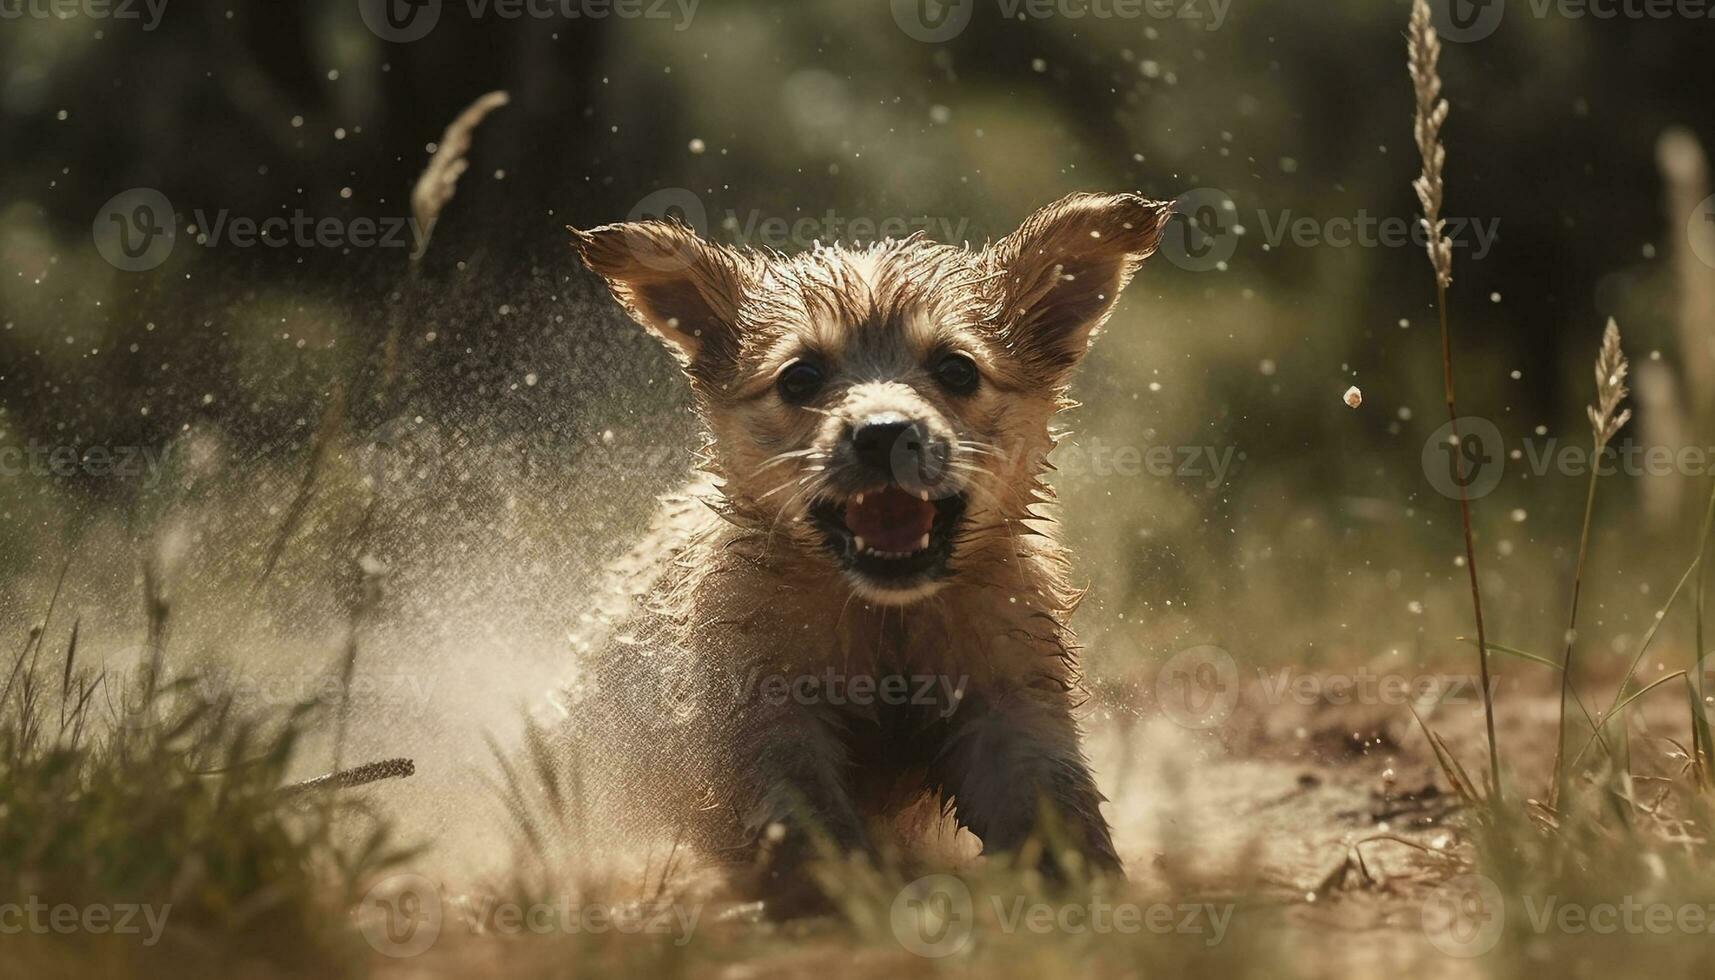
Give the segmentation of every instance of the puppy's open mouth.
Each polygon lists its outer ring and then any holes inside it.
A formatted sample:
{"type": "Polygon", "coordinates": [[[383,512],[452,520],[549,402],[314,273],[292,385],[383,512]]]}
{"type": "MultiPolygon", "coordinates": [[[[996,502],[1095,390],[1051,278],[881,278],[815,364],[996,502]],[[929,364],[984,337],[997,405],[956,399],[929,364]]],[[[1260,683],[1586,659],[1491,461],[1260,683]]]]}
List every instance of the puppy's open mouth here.
{"type": "Polygon", "coordinates": [[[957,494],[934,498],[892,484],[843,499],[822,498],[810,508],[811,517],[823,535],[824,543],[840,565],[879,588],[910,589],[943,575],[951,556],[956,527],[965,510],[964,495],[957,494]]]}

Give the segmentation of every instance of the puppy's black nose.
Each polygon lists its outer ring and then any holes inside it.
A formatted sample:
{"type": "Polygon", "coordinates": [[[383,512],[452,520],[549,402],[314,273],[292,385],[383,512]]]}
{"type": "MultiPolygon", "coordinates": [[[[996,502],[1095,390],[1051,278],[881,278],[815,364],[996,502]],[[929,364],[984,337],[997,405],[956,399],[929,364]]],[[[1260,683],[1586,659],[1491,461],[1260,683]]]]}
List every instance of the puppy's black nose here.
{"type": "Polygon", "coordinates": [[[873,473],[896,480],[914,474],[924,457],[926,440],[922,428],[916,423],[894,414],[871,416],[857,424],[851,434],[853,452],[858,462],[873,473]],[[903,467],[910,467],[911,474],[894,472],[903,467]]]}

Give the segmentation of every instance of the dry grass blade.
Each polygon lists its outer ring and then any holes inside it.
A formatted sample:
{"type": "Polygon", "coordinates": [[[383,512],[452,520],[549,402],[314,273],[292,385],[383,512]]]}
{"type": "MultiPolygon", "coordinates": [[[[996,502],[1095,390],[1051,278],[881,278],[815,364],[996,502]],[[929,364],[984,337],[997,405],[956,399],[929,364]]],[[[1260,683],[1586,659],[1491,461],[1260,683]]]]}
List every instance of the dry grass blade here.
{"type": "Polygon", "coordinates": [[[1715,520],[1715,490],[1712,490],[1703,521],[1698,554],[1688,566],[1665,602],[1657,612],[1650,627],[1646,632],[1615,693],[1613,701],[1604,718],[1612,717],[1621,708],[1621,704],[1643,658],[1695,570],[1698,576],[1696,619],[1695,649],[1702,650],[1702,586],[1704,565],[1703,556],[1707,546],[1711,525],[1715,520]]]}
{"type": "MultiPolygon", "coordinates": [[[[1452,345],[1447,313],[1447,289],[1451,282],[1451,241],[1446,237],[1441,212],[1443,203],[1445,151],[1439,135],[1448,115],[1448,105],[1441,95],[1438,67],[1440,43],[1432,23],[1427,0],[1413,0],[1408,36],[1408,70],[1413,84],[1416,103],[1414,135],[1422,162],[1422,171],[1413,185],[1423,207],[1428,254],[1436,275],[1436,299],[1441,341],[1444,391],[1452,440],[1459,440],[1459,421],[1455,395],[1452,345]]],[[[1463,456],[1454,454],[1467,571],[1474,613],[1489,759],[1489,799],[1498,804],[1501,799],[1501,781],[1486,632],[1463,456]]]]}
{"type": "Polygon", "coordinates": [[[315,490],[317,481],[331,452],[338,433],[343,429],[346,407],[344,384],[336,384],[327,404],[325,405],[310,448],[309,457],[298,487],[283,519],[270,544],[257,582],[258,586],[266,582],[283,556],[289,542],[302,523],[315,490]]]}
{"type": "Polygon", "coordinates": [[[1685,677],[1687,672],[1680,670],[1666,675],[1654,681],[1627,697],[1620,703],[1616,712],[1605,716],[1582,748],[1572,759],[1570,765],[1576,766],[1590,746],[1596,742],[1601,732],[1601,728],[1606,727],[1618,713],[1643,696],[1658,687],[1672,680],[1685,677]]]}
{"type": "MultiPolygon", "coordinates": [[[[1502,653],[1552,668],[1558,671],[1562,669],[1562,664],[1549,658],[1518,648],[1497,643],[1490,642],[1487,647],[1490,651],[1502,653]]],[[[1476,645],[1476,641],[1468,637],[1455,637],[1460,642],[1476,645]]]]}
{"type": "MultiPolygon", "coordinates": [[[[1705,652],[1704,635],[1705,586],[1707,563],[1703,560],[1707,555],[1712,525],[1715,525],[1715,488],[1712,488],[1710,499],[1706,509],[1699,537],[1698,556],[1693,563],[1698,572],[1694,610],[1694,657],[1701,658],[1705,652]]],[[[1700,703],[1708,696],[1704,681],[1704,670],[1696,670],[1695,689],[1700,703]]]]}
{"type": "MultiPolygon", "coordinates": [[[[1608,442],[1630,418],[1630,410],[1619,410],[1620,403],[1629,393],[1624,383],[1628,368],[1616,322],[1611,317],[1606,326],[1595,363],[1596,400],[1588,409],[1596,457],[1600,457],[1608,442]]],[[[1564,788],[1565,768],[1563,764],[1566,745],[1566,702],[1574,697],[1572,679],[1577,619],[1600,467],[1592,466],[1590,472],[1571,597],[1565,640],[1557,746],[1551,791],[1551,805],[1557,805],[1564,788]]],[[[1601,725],[1593,728],[1592,739],[1602,738],[1601,725]]]]}
{"type": "Polygon", "coordinates": [[[10,668],[5,685],[0,688],[0,704],[4,704],[18,678],[22,666],[31,653],[43,640],[46,628],[56,608],[69,568],[69,560],[64,562],[48,604],[42,622],[29,630],[24,643],[10,668]]]}
{"type": "Polygon", "coordinates": [[[414,187],[411,196],[413,215],[417,225],[418,247],[411,257],[415,261],[422,257],[442,210],[455,194],[458,180],[469,166],[468,155],[474,133],[487,115],[510,102],[506,91],[494,91],[481,96],[464,109],[446,128],[433,157],[414,187]]]}
{"type": "Polygon", "coordinates": [[[1407,705],[1430,745],[1444,776],[1457,796],[1469,806],[1483,803],[1483,797],[1466,771],[1453,755],[1444,742],[1427,724],[1413,706],[1407,705]]]}
{"type": "Polygon", "coordinates": [[[1686,682],[1690,706],[1693,747],[1688,754],[1694,778],[1699,786],[1707,787],[1711,785],[1710,761],[1715,760],[1715,739],[1707,715],[1706,704],[1688,676],[1686,682]]]}
{"type": "Polygon", "coordinates": [[[283,797],[316,790],[340,789],[357,787],[384,780],[409,778],[415,774],[415,765],[413,759],[397,758],[363,765],[330,773],[281,788],[279,792],[283,797]]]}

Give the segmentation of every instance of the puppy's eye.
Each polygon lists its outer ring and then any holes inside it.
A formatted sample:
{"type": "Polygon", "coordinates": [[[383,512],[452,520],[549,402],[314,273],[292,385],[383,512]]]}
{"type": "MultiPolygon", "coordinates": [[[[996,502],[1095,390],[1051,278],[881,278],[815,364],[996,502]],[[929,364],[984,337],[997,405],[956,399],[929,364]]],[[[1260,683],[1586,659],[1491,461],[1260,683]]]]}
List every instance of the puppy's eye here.
{"type": "Polygon", "coordinates": [[[812,398],[821,388],[825,380],[822,368],[813,362],[805,360],[798,360],[787,365],[777,378],[777,388],[782,398],[789,403],[801,404],[812,398]]]}
{"type": "Polygon", "coordinates": [[[933,373],[938,382],[954,394],[969,394],[975,390],[980,380],[980,374],[974,361],[967,355],[955,352],[944,355],[934,366],[933,373]]]}

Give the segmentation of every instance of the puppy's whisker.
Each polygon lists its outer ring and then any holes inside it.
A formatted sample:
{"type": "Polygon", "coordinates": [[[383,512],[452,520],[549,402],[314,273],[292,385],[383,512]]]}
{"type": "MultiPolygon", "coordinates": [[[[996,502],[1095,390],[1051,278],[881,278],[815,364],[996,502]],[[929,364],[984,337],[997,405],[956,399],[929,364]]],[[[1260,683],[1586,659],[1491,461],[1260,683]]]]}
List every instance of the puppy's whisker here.
{"type": "Polygon", "coordinates": [[[802,486],[805,481],[812,478],[814,474],[806,474],[795,479],[791,479],[755,498],[758,503],[786,489],[795,485],[802,486]]]}
{"type": "Polygon", "coordinates": [[[765,550],[771,550],[774,538],[782,520],[790,513],[794,515],[794,520],[798,519],[801,515],[797,508],[798,502],[805,497],[814,498],[815,492],[820,489],[819,482],[808,482],[798,493],[794,494],[780,510],[771,524],[765,540],[765,550]]]}
{"type": "Polygon", "coordinates": [[[813,448],[783,452],[764,460],[755,467],[754,472],[760,473],[779,465],[799,459],[812,458],[820,454],[820,449],[813,448]]]}

